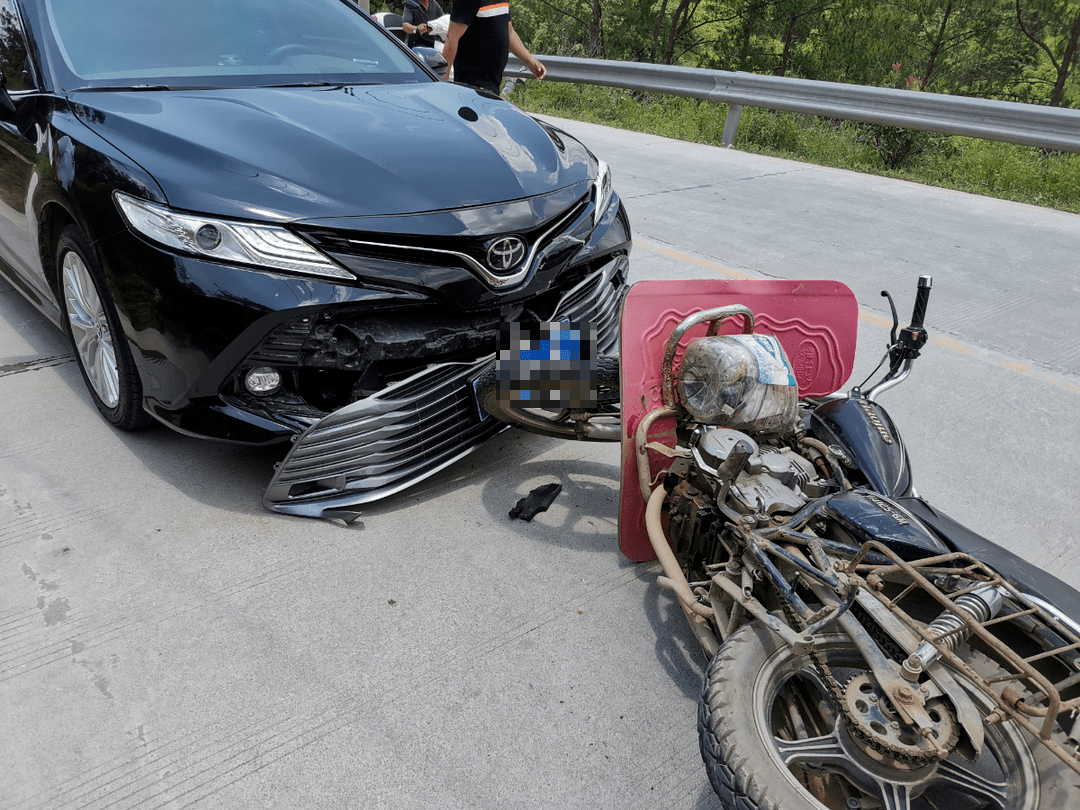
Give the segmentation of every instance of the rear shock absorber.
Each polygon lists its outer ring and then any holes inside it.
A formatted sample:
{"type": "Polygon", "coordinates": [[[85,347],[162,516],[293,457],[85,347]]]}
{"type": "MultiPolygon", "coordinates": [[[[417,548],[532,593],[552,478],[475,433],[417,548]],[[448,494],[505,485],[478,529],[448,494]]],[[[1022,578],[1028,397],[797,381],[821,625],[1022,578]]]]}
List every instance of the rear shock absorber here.
{"type": "MultiPolygon", "coordinates": [[[[975,591],[961,595],[954,600],[953,609],[944,611],[929,625],[928,631],[944,646],[952,653],[971,633],[966,621],[958,613],[977,623],[985,622],[997,615],[1001,608],[1003,599],[1000,590],[993,586],[986,586],[975,591]]],[[[909,680],[913,681],[939,658],[942,653],[928,641],[924,641],[904,663],[902,669],[904,676],[909,680]]]]}

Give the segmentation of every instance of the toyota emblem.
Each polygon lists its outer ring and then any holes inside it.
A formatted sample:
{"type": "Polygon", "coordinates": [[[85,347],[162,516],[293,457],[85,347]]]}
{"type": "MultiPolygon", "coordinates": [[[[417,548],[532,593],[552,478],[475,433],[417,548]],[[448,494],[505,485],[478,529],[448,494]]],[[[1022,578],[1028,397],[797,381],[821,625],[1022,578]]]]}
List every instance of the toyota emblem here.
{"type": "Polygon", "coordinates": [[[525,243],[519,237],[511,236],[496,240],[490,245],[487,251],[487,263],[491,270],[497,273],[506,273],[514,269],[524,261],[527,251],[525,243]]]}

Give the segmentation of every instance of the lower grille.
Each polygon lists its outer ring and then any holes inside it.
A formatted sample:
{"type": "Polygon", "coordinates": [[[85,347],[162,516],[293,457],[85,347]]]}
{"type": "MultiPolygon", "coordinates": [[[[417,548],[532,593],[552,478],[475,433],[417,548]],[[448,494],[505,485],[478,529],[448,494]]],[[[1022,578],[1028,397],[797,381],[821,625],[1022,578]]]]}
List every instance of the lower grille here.
{"type": "Polygon", "coordinates": [[[263,498],[264,505],[277,512],[319,517],[355,516],[353,507],[390,495],[434,474],[472,451],[507,426],[491,418],[481,420],[470,380],[492,361],[487,358],[474,363],[450,363],[433,366],[372,396],[332,412],[301,434],[274,476],[263,498]]]}

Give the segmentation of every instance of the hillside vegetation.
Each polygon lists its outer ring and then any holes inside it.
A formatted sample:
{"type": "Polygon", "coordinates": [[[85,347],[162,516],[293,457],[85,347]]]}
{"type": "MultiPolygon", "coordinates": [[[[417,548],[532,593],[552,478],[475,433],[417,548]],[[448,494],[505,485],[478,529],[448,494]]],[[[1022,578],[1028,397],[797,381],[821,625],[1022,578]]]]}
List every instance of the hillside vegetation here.
{"type": "MultiPolygon", "coordinates": [[[[515,5],[515,27],[533,52],[661,63],[849,83],[1067,107],[1080,105],[1080,2],[1074,0],[618,0],[522,0],[515,5]]],[[[735,146],[740,149],[901,178],[1080,213],[1080,156],[1027,147],[744,108],[735,146]]],[[[624,90],[530,82],[512,97],[525,109],[718,145],[726,111],[725,105],[682,98],[635,94],[624,90]]]]}
{"type": "MultiPolygon", "coordinates": [[[[908,132],[877,126],[744,107],[735,146],[743,150],[912,181],[1080,213],[1080,155],[1045,151],[1034,147],[918,132],[908,132]],[[891,166],[881,155],[904,151],[904,155],[891,166]]],[[[602,124],[694,142],[720,145],[727,105],[666,95],[636,94],[620,89],[531,80],[513,92],[510,100],[527,111],[602,124]]]]}

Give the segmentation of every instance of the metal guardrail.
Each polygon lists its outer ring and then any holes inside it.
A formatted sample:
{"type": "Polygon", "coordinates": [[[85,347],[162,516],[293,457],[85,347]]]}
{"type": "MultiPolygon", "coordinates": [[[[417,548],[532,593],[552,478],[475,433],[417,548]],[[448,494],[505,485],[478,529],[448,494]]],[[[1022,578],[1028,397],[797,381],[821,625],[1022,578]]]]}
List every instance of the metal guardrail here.
{"type": "MultiPolygon", "coordinates": [[[[1080,153],[1080,110],[912,91],[723,71],[641,63],[552,56],[540,56],[547,69],[547,80],[584,83],[674,94],[729,104],[722,142],[729,145],[734,141],[742,106],[756,107],[1029,145],[1080,153]]],[[[521,62],[511,54],[505,77],[513,79],[532,76],[521,62]]]]}

